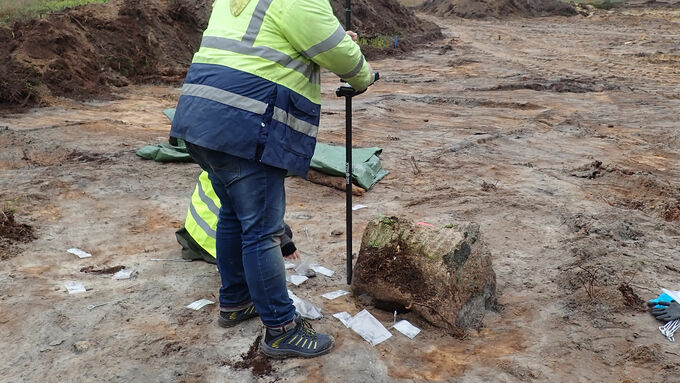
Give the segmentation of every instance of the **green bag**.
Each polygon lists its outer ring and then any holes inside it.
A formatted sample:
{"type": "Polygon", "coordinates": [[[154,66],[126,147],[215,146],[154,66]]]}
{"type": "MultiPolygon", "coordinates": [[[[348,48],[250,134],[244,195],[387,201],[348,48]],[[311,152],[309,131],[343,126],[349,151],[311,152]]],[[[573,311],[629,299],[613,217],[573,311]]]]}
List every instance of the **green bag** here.
{"type": "MultiPolygon", "coordinates": [[[[387,175],[389,171],[382,169],[381,162],[379,156],[383,150],[377,147],[352,149],[352,177],[357,184],[367,190],[387,175]]],[[[330,175],[337,176],[345,176],[345,146],[334,146],[318,142],[311,163],[311,168],[330,175]]]]}
{"type": "Polygon", "coordinates": [[[148,160],[153,160],[157,162],[191,162],[193,161],[187,151],[185,144],[183,140],[178,140],[177,145],[173,145],[169,143],[160,143],[162,144],[144,146],[137,151],[136,154],[141,157],[148,160]]]}

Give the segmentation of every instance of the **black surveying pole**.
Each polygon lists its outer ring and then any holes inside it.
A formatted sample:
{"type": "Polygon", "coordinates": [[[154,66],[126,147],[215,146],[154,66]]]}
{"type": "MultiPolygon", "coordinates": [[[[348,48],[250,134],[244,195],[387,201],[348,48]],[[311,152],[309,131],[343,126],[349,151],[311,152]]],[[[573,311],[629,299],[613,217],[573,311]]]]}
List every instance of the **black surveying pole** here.
{"type": "MultiPolygon", "coordinates": [[[[346,116],[346,159],[345,170],[346,192],[346,246],[347,284],[351,284],[352,276],[352,203],[352,98],[366,91],[357,91],[350,86],[345,80],[340,80],[345,83],[336,90],[337,97],[345,97],[346,104],[345,108],[346,116]]],[[[351,0],[346,0],[346,30],[351,30],[351,0]]],[[[379,73],[374,71],[372,74],[372,79],[371,84],[379,79],[379,73]]]]}
{"type": "MultiPolygon", "coordinates": [[[[345,169],[346,191],[346,257],[347,279],[347,284],[351,285],[353,267],[352,250],[352,96],[345,97],[346,105],[345,109],[346,113],[346,165],[345,169]]],[[[345,30],[351,31],[351,0],[346,0],[346,7],[345,11],[346,17],[346,21],[345,30]]]]}

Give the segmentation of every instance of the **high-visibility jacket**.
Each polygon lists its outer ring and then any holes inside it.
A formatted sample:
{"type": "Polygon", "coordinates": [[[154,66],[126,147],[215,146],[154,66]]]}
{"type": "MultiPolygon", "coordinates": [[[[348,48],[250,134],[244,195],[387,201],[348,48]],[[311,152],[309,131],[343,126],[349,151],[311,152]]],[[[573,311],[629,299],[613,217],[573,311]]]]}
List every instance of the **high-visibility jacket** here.
{"type": "MultiPolygon", "coordinates": [[[[216,233],[218,217],[221,204],[213,188],[207,172],[203,171],[200,175],[196,186],[192,195],[184,226],[176,232],[177,241],[183,246],[182,254],[184,259],[202,259],[214,263],[216,258],[216,233]]],[[[280,247],[284,256],[288,256],[297,250],[292,238],[293,236],[291,228],[286,224],[284,233],[281,237],[280,247]]]]}
{"type": "Polygon", "coordinates": [[[170,135],[200,146],[285,169],[297,175],[306,176],[315,147],[320,115],[320,66],[328,69],[347,81],[357,90],[363,90],[369,85],[373,77],[358,45],[347,35],[335,16],[328,0],[215,0],[208,26],[203,35],[200,49],[195,55],[182,89],[170,135]]]}

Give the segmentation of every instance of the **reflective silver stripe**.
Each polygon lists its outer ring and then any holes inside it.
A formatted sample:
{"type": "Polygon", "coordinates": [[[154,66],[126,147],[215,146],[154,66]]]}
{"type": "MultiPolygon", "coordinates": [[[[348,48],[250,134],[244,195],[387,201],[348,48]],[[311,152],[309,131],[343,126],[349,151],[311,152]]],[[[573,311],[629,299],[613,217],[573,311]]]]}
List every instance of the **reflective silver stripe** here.
{"type": "Polygon", "coordinates": [[[335,32],[329,37],[325,40],[300,53],[305,57],[310,58],[334,48],[343,40],[346,35],[344,28],[340,24],[335,32]]]}
{"type": "Polygon", "coordinates": [[[298,119],[292,115],[287,113],[283,110],[275,106],[273,115],[273,119],[285,124],[295,130],[299,132],[307,135],[312,137],[316,137],[318,132],[318,127],[305,121],[298,119]]]}
{"type": "Polygon", "coordinates": [[[271,48],[263,46],[252,46],[242,41],[220,37],[210,36],[203,36],[201,46],[202,47],[224,50],[263,58],[277,63],[283,66],[296,71],[304,75],[312,84],[320,84],[320,81],[314,73],[314,65],[306,63],[302,61],[294,59],[286,54],[271,48]]]}
{"type": "Polygon", "coordinates": [[[254,11],[252,16],[248,27],[241,41],[248,44],[252,46],[260,30],[263,23],[264,17],[269,7],[273,0],[260,0],[257,5],[254,11]]]}
{"type": "Polygon", "coordinates": [[[316,65],[315,64],[312,76],[310,79],[310,82],[314,84],[320,84],[321,82],[321,73],[320,66],[316,65]]]}
{"type": "Polygon", "coordinates": [[[193,84],[184,84],[182,90],[182,95],[193,96],[203,98],[241,109],[257,114],[261,115],[265,113],[267,107],[266,103],[243,96],[213,87],[205,85],[193,84]]]}
{"type": "Polygon", "coordinates": [[[206,234],[212,238],[216,238],[216,231],[212,229],[208,223],[201,217],[200,216],[195,209],[195,208],[192,203],[190,206],[190,212],[192,217],[198,225],[206,234]]]}
{"type": "Polygon", "coordinates": [[[365,60],[363,55],[362,54],[361,59],[356,67],[351,71],[345,74],[336,74],[343,79],[347,79],[351,78],[355,76],[360,72],[363,67],[364,62],[365,60]]]}
{"type": "Polygon", "coordinates": [[[199,181],[197,186],[198,190],[198,193],[201,200],[208,208],[214,215],[218,216],[219,214],[219,210],[220,210],[212,199],[206,195],[204,189],[203,191],[203,186],[200,180],[199,181]]]}

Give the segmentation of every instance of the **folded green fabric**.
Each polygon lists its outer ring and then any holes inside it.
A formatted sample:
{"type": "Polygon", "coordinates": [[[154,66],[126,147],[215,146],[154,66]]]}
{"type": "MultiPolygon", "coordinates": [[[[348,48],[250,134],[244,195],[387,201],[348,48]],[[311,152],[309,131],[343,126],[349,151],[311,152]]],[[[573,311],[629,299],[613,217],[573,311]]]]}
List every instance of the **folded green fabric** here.
{"type": "Polygon", "coordinates": [[[188,153],[183,141],[179,140],[178,145],[177,146],[166,143],[144,146],[135,153],[141,157],[148,160],[153,160],[157,162],[192,162],[192,159],[188,153]]]}
{"type": "MultiPolygon", "coordinates": [[[[352,176],[355,182],[360,186],[368,190],[376,183],[386,176],[389,172],[383,169],[379,157],[382,151],[380,147],[371,147],[367,148],[358,148],[352,149],[352,176]]],[[[339,176],[344,176],[345,172],[345,146],[334,146],[322,143],[317,143],[314,155],[311,161],[311,168],[330,175],[339,176]]]]}
{"type": "MultiPolygon", "coordinates": [[[[390,172],[382,168],[379,156],[383,150],[378,147],[352,149],[353,168],[352,176],[355,183],[368,190],[390,172]]],[[[324,173],[335,176],[345,176],[345,147],[330,145],[318,142],[311,162],[311,168],[324,173]]],[[[144,147],[137,151],[137,155],[144,158],[160,162],[188,162],[192,161],[186,150],[183,140],[178,140],[178,145],[162,144],[144,147]]],[[[175,114],[175,108],[163,110],[164,115],[172,122],[175,114]]]]}

